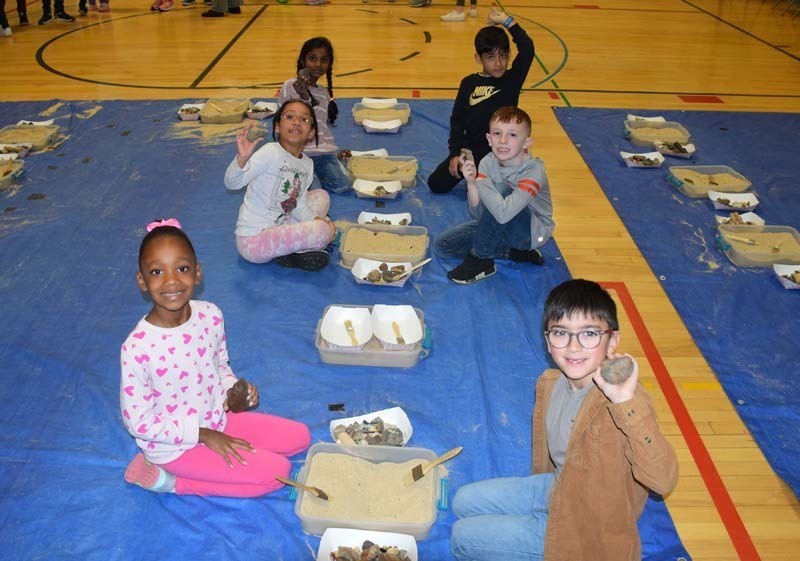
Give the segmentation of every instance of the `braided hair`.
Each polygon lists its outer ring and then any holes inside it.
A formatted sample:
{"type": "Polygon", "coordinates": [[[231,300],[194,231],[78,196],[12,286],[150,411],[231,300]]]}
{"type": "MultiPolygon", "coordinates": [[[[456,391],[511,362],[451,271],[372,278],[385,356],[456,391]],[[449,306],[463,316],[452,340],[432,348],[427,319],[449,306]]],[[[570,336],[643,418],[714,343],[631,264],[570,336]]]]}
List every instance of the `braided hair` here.
{"type": "MultiPolygon", "coordinates": [[[[334,100],[333,86],[332,81],[332,70],[334,62],[334,51],[330,40],[325,37],[320,36],[311,38],[304,43],[301,49],[297,62],[297,70],[298,72],[305,67],[305,59],[308,53],[313,50],[318,48],[322,48],[326,50],[329,56],[330,62],[326,75],[329,100],[328,113],[328,123],[334,125],[339,113],[338,107],[334,100]]],[[[318,103],[312,97],[312,107],[318,103]]]]}

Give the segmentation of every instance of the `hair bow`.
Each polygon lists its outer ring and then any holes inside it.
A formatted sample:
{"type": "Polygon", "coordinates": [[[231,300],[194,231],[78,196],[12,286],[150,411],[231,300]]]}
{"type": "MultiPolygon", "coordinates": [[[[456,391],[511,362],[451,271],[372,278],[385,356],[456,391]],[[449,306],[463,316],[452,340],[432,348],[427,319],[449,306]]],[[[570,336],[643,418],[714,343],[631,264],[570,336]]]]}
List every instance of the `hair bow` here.
{"type": "Polygon", "coordinates": [[[176,218],[164,219],[158,221],[154,221],[146,225],[146,231],[150,232],[155,229],[160,227],[169,226],[174,227],[178,229],[182,229],[180,222],[176,218]]]}

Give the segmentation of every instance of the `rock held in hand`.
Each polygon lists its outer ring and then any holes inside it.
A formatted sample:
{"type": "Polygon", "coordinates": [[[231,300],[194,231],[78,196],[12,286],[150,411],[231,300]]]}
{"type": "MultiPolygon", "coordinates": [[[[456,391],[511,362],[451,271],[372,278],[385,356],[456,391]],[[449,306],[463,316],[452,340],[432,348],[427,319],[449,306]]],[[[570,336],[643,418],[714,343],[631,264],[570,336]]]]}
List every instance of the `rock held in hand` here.
{"type": "Polygon", "coordinates": [[[241,377],[228,392],[227,399],[228,407],[230,411],[236,413],[244,411],[249,408],[248,397],[248,384],[246,380],[241,377]]]}
{"type": "Polygon", "coordinates": [[[630,376],[633,372],[634,366],[633,360],[626,356],[606,360],[602,363],[600,373],[603,379],[610,384],[617,385],[624,383],[630,376]]]}

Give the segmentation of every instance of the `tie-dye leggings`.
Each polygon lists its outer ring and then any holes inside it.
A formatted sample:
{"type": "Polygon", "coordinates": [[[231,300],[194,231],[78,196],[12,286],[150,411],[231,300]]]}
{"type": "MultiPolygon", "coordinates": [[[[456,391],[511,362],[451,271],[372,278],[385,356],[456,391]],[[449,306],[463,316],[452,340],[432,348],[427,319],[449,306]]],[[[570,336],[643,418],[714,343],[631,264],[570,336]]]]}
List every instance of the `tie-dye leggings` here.
{"type": "Polygon", "coordinates": [[[310,432],[305,424],[280,417],[256,412],[244,412],[235,414],[229,413],[224,433],[230,436],[244,439],[252,445],[256,452],[236,449],[248,464],[243,464],[232,457],[232,467],[228,467],[222,456],[203,445],[198,445],[187,451],[177,459],[160,466],[176,477],[175,493],[181,495],[218,496],[242,498],[258,497],[282,488],[283,484],[276,480],[275,476],[289,477],[291,462],[286,458],[306,450],[310,443],[310,432]]]}
{"type": "MultiPolygon", "coordinates": [[[[247,261],[258,264],[267,262],[277,257],[299,252],[314,250],[320,250],[326,247],[330,241],[331,233],[329,224],[322,220],[313,220],[302,222],[289,220],[285,223],[262,230],[259,234],[252,236],[236,236],[236,243],[239,254],[247,261]]],[[[330,198],[328,193],[320,188],[307,192],[307,204],[317,217],[324,218],[327,214],[330,207],[330,198]]]]}

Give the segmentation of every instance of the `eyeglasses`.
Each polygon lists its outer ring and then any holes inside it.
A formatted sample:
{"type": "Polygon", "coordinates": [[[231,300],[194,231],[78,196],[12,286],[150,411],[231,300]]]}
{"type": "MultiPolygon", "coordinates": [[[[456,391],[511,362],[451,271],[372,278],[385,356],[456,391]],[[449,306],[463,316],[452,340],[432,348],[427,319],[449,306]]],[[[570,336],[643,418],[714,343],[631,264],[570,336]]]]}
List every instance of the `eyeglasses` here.
{"type": "Polygon", "coordinates": [[[544,331],[544,335],[551,346],[557,349],[562,349],[569,346],[574,335],[580,345],[585,349],[593,349],[599,346],[602,339],[603,335],[615,333],[615,330],[606,330],[588,329],[575,332],[571,332],[561,329],[553,329],[544,331]]]}
{"type": "Polygon", "coordinates": [[[298,118],[305,124],[312,124],[312,118],[309,116],[301,116],[297,114],[291,113],[286,113],[281,115],[281,119],[285,120],[289,122],[296,122],[298,118]]]}

